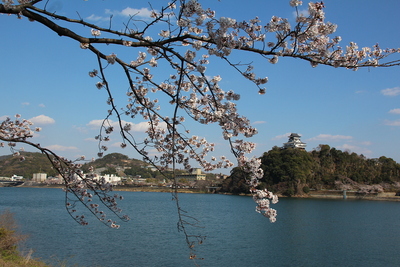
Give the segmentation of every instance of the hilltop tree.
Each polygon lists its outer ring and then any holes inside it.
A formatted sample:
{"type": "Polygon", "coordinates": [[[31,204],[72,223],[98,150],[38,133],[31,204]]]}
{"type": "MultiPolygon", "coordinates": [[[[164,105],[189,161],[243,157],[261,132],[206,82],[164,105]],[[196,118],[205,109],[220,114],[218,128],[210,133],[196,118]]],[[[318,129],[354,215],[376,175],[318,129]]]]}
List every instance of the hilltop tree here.
{"type": "Polygon", "coordinates": [[[221,192],[227,192],[235,194],[242,194],[240,193],[248,194],[249,192],[249,187],[247,183],[246,182],[246,173],[240,168],[236,167],[232,169],[229,177],[223,181],[222,185],[221,192]]]}
{"type": "MultiPolygon", "coordinates": [[[[222,61],[255,86],[259,94],[265,94],[264,84],[268,82],[268,77],[257,75],[252,64],[236,63],[232,57],[232,53],[244,57],[248,54],[256,54],[267,63],[276,64],[281,56],[310,62],[312,66],[324,65],[355,70],[365,67],[387,67],[400,65],[400,60],[387,57],[400,51],[396,49],[381,49],[379,45],[359,49],[356,43],[352,42],[344,48],[338,45],[342,38],[333,35],[337,25],[325,21],[323,2],[309,3],[307,15],[299,12],[298,7],[303,1],[291,0],[290,4],[297,14],[296,25],[290,25],[288,19],[274,16],[266,23],[256,17],[247,21],[238,21],[233,18],[223,17],[218,18],[213,10],[204,7],[196,0],[172,0],[159,5],[158,9],[151,6],[151,21],[142,21],[133,14],[121,30],[115,28],[111,17],[107,28],[89,22],[79,16],[79,12],[63,15],[47,9],[49,1],[35,0],[18,0],[18,5],[12,0],[4,0],[0,7],[0,13],[10,15],[10,24],[15,17],[35,22],[26,27],[45,27],[50,31],[76,42],[77,49],[85,49],[97,59],[97,65],[88,75],[97,80],[96,87],[107,92],[109,107],[98,136],[100,157],[108,149],[106,144],[112,131],[118,131],[122,140],[121,147],[131,147],[141,155],[145,161],[154,165],[162,172],[181,164],[189,171],[194,161],[208,171],[218,168],[231,168],[235,164],[225,157],[215,157],[208,154],[214,151],[215,145],[196,135],[189,136],[190,130],[184,122],[188,119],[203,124],[217,123],[221,128],[221,134],[225,138],[237,160],[237,165],[245,175],[247,185],[257,204],[257,210],[274,222],[276,211],[270,207],[270,200],[276,202],[276,196],[267,190],[258,190],[259,181],[263,176],[260,159],[246,156],[256,148],[254,143],[240,139],[252,137],[257,132],[248,119],[238,113],[235,102],[240,99],[240,95],[232,90],[224,91],[220,84],[220,74],[207,71],[207,66],[217,60],[222,61]],[[125,78],[128,103],[121,111],[114,101],[119,91],[111,86],[111,69],[120,69],[125,78]],[[131,133],[131,124],[122,122],[124,118],[148,121],[147,137],[137,141],[131,133]],[[159,75],[156,70],[158,66],[171,71],[167,76],[159,75]],[[153,157],[147,152],[153,148],[160,153],[153,157]],[[117,118],[118,126],[114,128],[110,122],[111,118],[117,118]]],[[[77,163],[60,157],[53,152],[29,140],[32,135],[29,122],[17,116],[16,120],[8,119],[1,124],[1,139],[12,148],[19,142],[27,144],[47,155],[66,183],[66,192],[73,195],[96,216],[113,227],[118,227],[113,220],[106,220],[96,204],[87,201],[99,196],[98,200],[119,216],[115,197],[109,194],[110,186],[102,181],[93,180],[90,175],[84,177],[77,163]]],[[[183,214],[178,203],[179,229],[185,232],[189,246],[193,246],[193,241],[186,232],[186,220],[182,219],[183,214]]],[[[87,224],[85,217],[73,214],[73,218],[82,224],[87,224]]],[[[67,204],[72,215],[77,203],[70,199],[67,204]]],[[[50,40],[44,40],[42,44],[47,45],[50,40]]]]}
{"type": "Polygon", "coordinates": [[[273,184],[276,188],[283,187],[286,189],[283,193],[289,195],[302,194],[304,186],[312,181],[314,176],[314,169],[316,165],[310,154],[304,150],[291,148],[283,149],[275,147],[271,151],[265,152],[261,158],[262,165],[261,165],[264,171],[264,176],[262,179],[270,188],[273,184]]]}
{"type": "Polygon", "coordinates": [[[102,170],[101,175],[107,175],[105,174],[112,175],[117,175],[117,171],[115,167],[108,167],[103,171],[102,170]]]}

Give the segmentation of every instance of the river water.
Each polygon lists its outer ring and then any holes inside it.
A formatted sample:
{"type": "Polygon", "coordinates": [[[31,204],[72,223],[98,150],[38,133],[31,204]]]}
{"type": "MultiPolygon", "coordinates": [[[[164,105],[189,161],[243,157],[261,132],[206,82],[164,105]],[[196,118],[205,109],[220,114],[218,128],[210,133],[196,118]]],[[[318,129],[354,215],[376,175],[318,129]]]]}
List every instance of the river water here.
{"type": "MultiPolygon", "coordinates": [[[[181,204],[188,214],[198,219],[202,228],[189,229],[191,233],[205,235],[205,242],[196,249],[197,256],[205,258],[195,262],[202,266],[384,266],[400,266],[400,202],[387,202],[356,200],[328,200],[283,198],[274,206],[278,211],[277,222],[273,223],[254,211],[256,206],[250,197],[206,194],[179,194],[181,204]]],[[[127,223],[121,223],[120,229],[111,229],[94,220],[87,226],[81,226],[71,219],[64,208],[64,192],[60,189],[36,188],[0,188],[0,212],[7,209],[14,213],[21,232],[30,236],[24,245],[24,251],[34,248],[34,256],[54,265],[111,267],[120,266],[194,266],[193,261],[188,259],[189,253],[182,233],[178,232],[176,227],[177,219],[176,206],[169,193],[140,192],[123,192],[124,200],[119,204],[132,219],[127,223]]]]}

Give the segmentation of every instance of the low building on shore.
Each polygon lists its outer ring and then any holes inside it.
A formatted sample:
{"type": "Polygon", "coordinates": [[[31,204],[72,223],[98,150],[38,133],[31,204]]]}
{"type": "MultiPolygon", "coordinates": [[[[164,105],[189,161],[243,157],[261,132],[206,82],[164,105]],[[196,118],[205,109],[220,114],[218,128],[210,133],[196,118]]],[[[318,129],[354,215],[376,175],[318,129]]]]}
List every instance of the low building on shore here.
{"type": "Polygon", "coordinates": [[[45,173],[34,173],[33,176],[32,181],[36,182],[41,183],[45,182],[47,178],[47,174],[45,173]]]}
{"type": "Polygon", "coordinates": [[[206,180],[206,174],[204,174],[202,173],[200,168],[196,168],[191,172],[190,172],[182,174],[176,175],[176,180],[179,181],[180,179],[184,179],[188,182],[192,182],[202,180],[206,180]]]}
{"type": "Polygon", "coordinates": [[[105,180],[105,182],[107,182],[113,185],[118,185],[122,183],[122,178],[113,174],[106,174],[104,175],[96,175],[96,177],[94,179],[100,180],[98,179],[104,178],[105,180]]]}
{"type": "Polygon", "coordinates": [[[10,180],[15,181],[19,181],[24,179],[24,177],[23,176],[13,175],[10,179],[10,180]]]}

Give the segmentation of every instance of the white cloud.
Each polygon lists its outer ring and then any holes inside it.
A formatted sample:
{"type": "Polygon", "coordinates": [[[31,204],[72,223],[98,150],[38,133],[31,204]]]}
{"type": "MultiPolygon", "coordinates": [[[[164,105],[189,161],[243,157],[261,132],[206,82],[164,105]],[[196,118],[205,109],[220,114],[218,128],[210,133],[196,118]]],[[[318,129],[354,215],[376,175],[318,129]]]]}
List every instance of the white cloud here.
{"type": "Polygon", "coordinates": [[[364,141],[360,143],[363,145],[369,146],[372,145],[372,142],[370,141],[364,141]]]}
{"type": "Polygon", "coordinates": [[[286,134],[276,136],[273,138],[271,139],[274,140],[288,139],[288,137],[292,134],[290,133],[284,133],[286,134]]]}
{"type": "MultiPolygon", "coordinates": [[[[101,127],[102,123],[103,125],[103,120],[93,120],[91,121],[86,125],[93,128],[95,128],[101,127]]],[[[111,124],[113,124],[113,121],[110,121],[111,124]]]]}
{"type": "Polygon", "coordinates": [[[395,108],[397,109],[393,109],[389,111],[389,113],[394,114],[400,114],[400,108],[395,108]]]}
{"type": "Polygon", "coordinates": [[[121,144],[123,143],[119,142],[116,142],[114,143],[113,143],[109,145],[108,146],[108,147],[121,148],[121,144]]]}
{"type": "Polygon", "coordinates": [[[88,131],[86,127],[83,127],[74,125],[73,128],[77,131],[81,133],[82,133],[86,134],[88,131]]]}
{"type": "Polygon", "coordinates": [[[22,103],[21,104],[21,105],[26,106],[30,105],[30,103],[28,102],[24,102],[22,103]]]}
{"type": "Polygon", "coordinates": [[[43,115],[39,115],[39,116],[34,117],[28,120],[34,123],[34,125],[41,125],[54,124],[55,122],[55,120],[47,116],[43,115]]]}
{"type": "Polygon", "coordinates": [[[308,141],[336,141],[345,140],[349,140],[353,138],[352,136],[338,135],[323,134],[319,134],[318,136],[308,139],[308,141]]]}
{"type": "Polygon", "coordinates": [[[0,117],[0,121],[3,121],[10,117],[11,116],[5,115],[1,116],[0,117]]]}
{"type": "Polygon", "coordinates": [[[292,12],[293,17],[296,18],[297,18],[298,15],[302,15],[302,16],[307,17],[310,15],[308,9],[304,8],[306,9],[300,9],[300,7],[299,7],[297,12],[295,11],[292,12]],[[298,14],[297,13],[298,11],[298,14]]]}
{"type": "Polygon", "coordinates": [[[53,151],[69,151],[78,150],[78,148],[73,146],[69,146],[55,145],[51,145],[46,147],[47,148],[53,151]]]}
{"type": "Polygon", "coordinates": [[[400,120],[391,121],[387,120],[385,120],[384,124],[390,126],[400,126],[400,120]]]}
{"type": "Polygon", "coordinates": [[[346,151],[346,150],[357,153],[357,154],[370,155],[372,154],[372,151],[365,148],[360,147],[352,145],[346,144],[345,144],[341,146],[336,147],[338,148],[338,149],[346,151]]]}
{"type": "Polygon", "coordinates": [[[147,8],[145,8],[137,9],[128,7],[123,10],[122,10],[121,14],[125,16],[132,16],[137,15],[141,17],[146,17],[150,18],[152,11],[147,8]]]}
{"type": "Polygon", "coordinates": [[[109,20],[109,17],[105,17],[99,16],[93,14],[88,17],[86,19],[90,21],[100,21],[109,20]]]}
{"type": "Polygon", "coordinates": [[[148,155],[149,157],[160,156],[160,153],[157,149],[153,148],[154,149],[150,149],[146,152],[148,152],[148,155]]]}
{"type": "MultiPolygon", "coordinates": [[[[148,122],[141,122],[137,124],[136,124],[122,120],[122,124],[123,126],[127,124],[129,124],[131,127],[131,131],[138,132],[145,132],[148,128],[149,125],[148,122]]],[[[89,127],[98,129],[102,125],[103,121],[104,120],[92,120],[86,125],[89,126],[89,127]]],[[[111,120],[109,120],[105,125],[110,125],[115,128],[113,129],[118,129],[119,127],[119,123],[111,120]]]]}
{"type": "MultiPolygon", "coordinates": [[[[105,14],[108,16],[101,16],[93,14],[85,18],[88,19],[86,20],[97,22],[104,21],[108,21],[110,20],[110,16],[129,17],[134,16],[136,20],[137,19],[145,20],[149,20],[154,19],[151,16],[152,10],[147,8],[141,8],[139,9],[128,7],[120,11],[119,10],[115,10],[105,9],[105,14]]],[[[153,11],[157,12],[156,10],[153,11]]]]}
{"type": "Polygon", "coordinates": [[[148,130],[149,124],[148,122],[141,122],[138,124],[128,123],[132,125],[131,126],[132,131],[141,132],[146,132],[144,131],[148,130]]]}
{"type": "Polygon", "coordinates": [[[106,8],[105,13],[111,15],[117,15],[127,17],[136,16],[134,17],[145,19],[150,19],[150,16],[152,12],[153,11],[147,8],[136,9],[136,8],[127,7],[121,11],[115,11],[117,10],[111,11],[113,10],[107,9],[106,8]]]}
{"type": "Polygon", "coordinates": [[[396,87],[392,88],[389,88],[381,90],[381,93],[386,96],[395,96],[400,95],[400,87],[396,87]]]}
{"type": "Polygon", "coordinates": [[[268,123],[265,121],[256,121],[252,123],[253,125],[262,124],[268,123]]]}
{"type": "Polygon", "coordinates": [[[37,106],[44,108],[46,106],[42,103],[37,106]]]}

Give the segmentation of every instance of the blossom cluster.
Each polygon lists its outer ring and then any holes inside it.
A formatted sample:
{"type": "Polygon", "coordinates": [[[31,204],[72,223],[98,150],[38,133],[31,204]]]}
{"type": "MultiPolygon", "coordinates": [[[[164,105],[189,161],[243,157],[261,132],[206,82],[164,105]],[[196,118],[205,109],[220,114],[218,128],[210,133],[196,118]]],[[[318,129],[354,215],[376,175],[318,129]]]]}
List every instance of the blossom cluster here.
{"type": "Polygon", "coordinates": [[[276,210],[270,207],[270,203],[275,204],[278,202],[278,197],[267,190],[252,189],[251,191],[253,194],[253,198],[256,203],[257,203],[256,212],[260,213],[264,216],[268,218],[271,222],[275,222],[277,214],[276,210]]]}
{"type": "MultiPolygon", "coordinates": [[[[6,141],[24,141],[32,137],[34,132],[31,128],[33,124],[33,123],[25,119],[21,119],[21,115],[17,114],[15,116],[16,120],[12,120],[10,119],[12,118],[8,117],[0,124],[0,136],[1,140],[6,141]]],[[[35,131],[39,132],[41,130],[38,126],[35,130],[35,131]]]]}
{"type": "Polygon", "coordinates": [[[88,209],[102,222],[108,225],[112,228],[119,228],[119,226],[114,220],[108,219],[105,212],[100,209],[101,205],[105,207],[113,213],[114,213],[121,219],[126,221],[130,218],[126,215],[121,216],[119,215],[122,211],[117,204],[117,200],[121,200],[124,198],[117,194],[109,194],[112,190],[112,186],[110,183],[106,182],[104,178],[96,179],[92,174],[83,175],[79,170],[74,173],[70,172],[64,176],[67,181],[65,192],[72,193],[76,198],[68,198],[67,207],[68,210],[75,219],[77,219],[80,224],[85,225],[89,223],[85,220],[85,216],[79,215],[74,215],[76,212],[76,205],[78,202],[83,204],[88,209]]]}
{"type": "MultiPolygon", "coordinates": [[[[172,118],[165,116],[159,116],[160,107],[158,98],[152,98],[151,93],[161,92],[170,95],[180,95],[171,100],[170,103],[185,111],[193,119],[202,124],[219,123],[223,131],[224,138],[229,139],[241,134],[249,138],[258,132],[250,125],[250,121],[236,112],[236,106],[232,101],[238,100],[241,96],[231,91],[225,92],[218,86],[221,76],[216,76],[209,80],[201,75],[195,75],[189,67],[185,76],[171,75],[167,82],[149,85],[147,79],[136,78],[135,83],[128,92],[129,102],[125,110],[125,114],[133,118],[140,114],[144,120],[149,121],[149,126],[146,132],[148,136],[143,143],[147,146],[152,146],[161,153],[159,158],[161,165],[166,166],[171,164],[173,159],[178,163],[183,164],[186,169],[191,169],[189,159],[194,159],[202,165],[208,171],[223,167],[228,168],[234,165],[225,156],[218,161],[214,157],[211,162],[206,159],[207,154],[214,151],[214,144],[198,136],[188,137],[178,133],[177,129],[186,119],[182,116],[176,116],[172,118]]],[[[186,53],[186,58],[189,62],[195,53],[186,53]]],[[[142,73],[149,74],[150,70],[146,67],[142,73]]],[[[141,51],[140,58],[145,58],[145,53],[141,51]]],[[[183,132],[189,133],[189,129],[183,132]]]]}
{"type": "MultiPolygon", "coordinates": [[[[177,24],[186,29],[190,34],[199,35],[195,43],[202,42],[203,46],[207,44],[208,54],[223,57],[229,56],[232,50],[248,50],[265,55],[271,55],[270,62],[275,64],[281,56],[303,57],[310,61],[312,65],[322,64],[355,69],[360,66],[379,66],[379,60],[393,53],[399,53],[400,49],[381,49],[377,46],[359,49],[355,43],[351,43],[344,49],[338,45],[341,40],[340,36],[328,37],[336,31],[337,25],[325,21],[324,2],[309,2],[308,7],[308,17],[301,13],[297,16],[297,23],[293,28],[287,19],[275,16],[267,23],[263,25],[258,17],[247,21],[239,22],[232,18],[222,17],[218,20],[214,18],[215,12],[203,9],[197,1],[193,0],[183,6],[183,16],[177,24]],[[268,33],[275,33],[275,40],[267,40],[268,33]],[[200,35],[207,31],[207,35],[200,35]],[[266,46],[270,50],[264,50],[266,46]]],[[[291,0],[290,5],[296,8],[301,5],[303,1],[291,0]]],[[[199,46],[192,41],[192,47],[196,48],[199,46]]],[[[254,76],[249,79],[254,81],[254,76]]]]}
{"type": "Polygon", "coordinates": [[[32,122],[25,119],[21,119],[21,115],[17,114],[15,116],[15,121],[8,117],[0,124],[0,142],[0,147],[5,147],[5,142],[9,146],[14,156],[19,156],[21,161],[25,159],[23,155],[22,157],[19,152],[15,150],[16,144],[20,142],[25,142],[29,138],[33,137],[34,132],[40,132],[42,128],[37,127],[32,130],[31,127],[33,124],[32,122]]]}
{"type": "MultiPolygon", "coordinates": [[[[14,5],[16,3],[12,0],[2,0],[2,1],[6,7],[10,7],[14,5]]],[[[27,4],[33,1],[34,0],[18,0],[18,3],[22,5],[25,4],[27,4]]]]}
{"type": "Polygon", "coordinates": [[[81,169],[82,165],[75,162],[85,160],[83,156],[74,161],[58,156],[51,151],[29,141],[33,136],[34,131],[39,132],[42,128],[36,127],[33,131],[30,127],[34,124],[28,120],[21,118],[21,115],[17,114],[14,121],[8,117],[0,124],[0,142],[0,147],[5,147],[6,142],[13,153],[13,156],[19,156],[20,160],[24,160],[24,156],[14,149],[17,143],[24,143],[38,149],[50,159],[53,167],[64,179],[67,202],[66,207],[73,218],[82,225],[88,224],[84,215],[75,215],[77,212],[77,206],[80,202],[95,215],[101,221],[113,228],[119,228],[115,221],[108,219],[103,211],[99,210],[99,206],[103,206],[124,221],[129,220],[128,216],[118,214],[122,211],[117,204],[117,200],[122,200],[123,198],[117,194],[111,195],[112,185],[103,178],[97,180],[93,174],[84,175],[81,169]],[[96,201],[101,204],[95,204],[96,201]]]}
{"type": "Polygon", "coordinates": [[[112,228],[119,228],[119,225],[113,220],[109,219],[105,212],[99,208],[103,207],[110,211],[123,221],[129,220],[128,215],[119,215],[122,211],[117,204],[117,200],[121,200],[124,198],[117,194],[112,194],[112,185],[104,179],[104,177],[97,178],[93,173],[85,174],[81,171],[82,164],[75,162],[85,160],[83,156],[75,161],[72,161],[65,158],[54,155],[52,155],[52,165],[64,179],[66,196],[66,207],[72,218],[82,225],[87,225],[88,223],[84,214],[78,215],[78,205],[81,204],[102,222],[112,228]]]}

